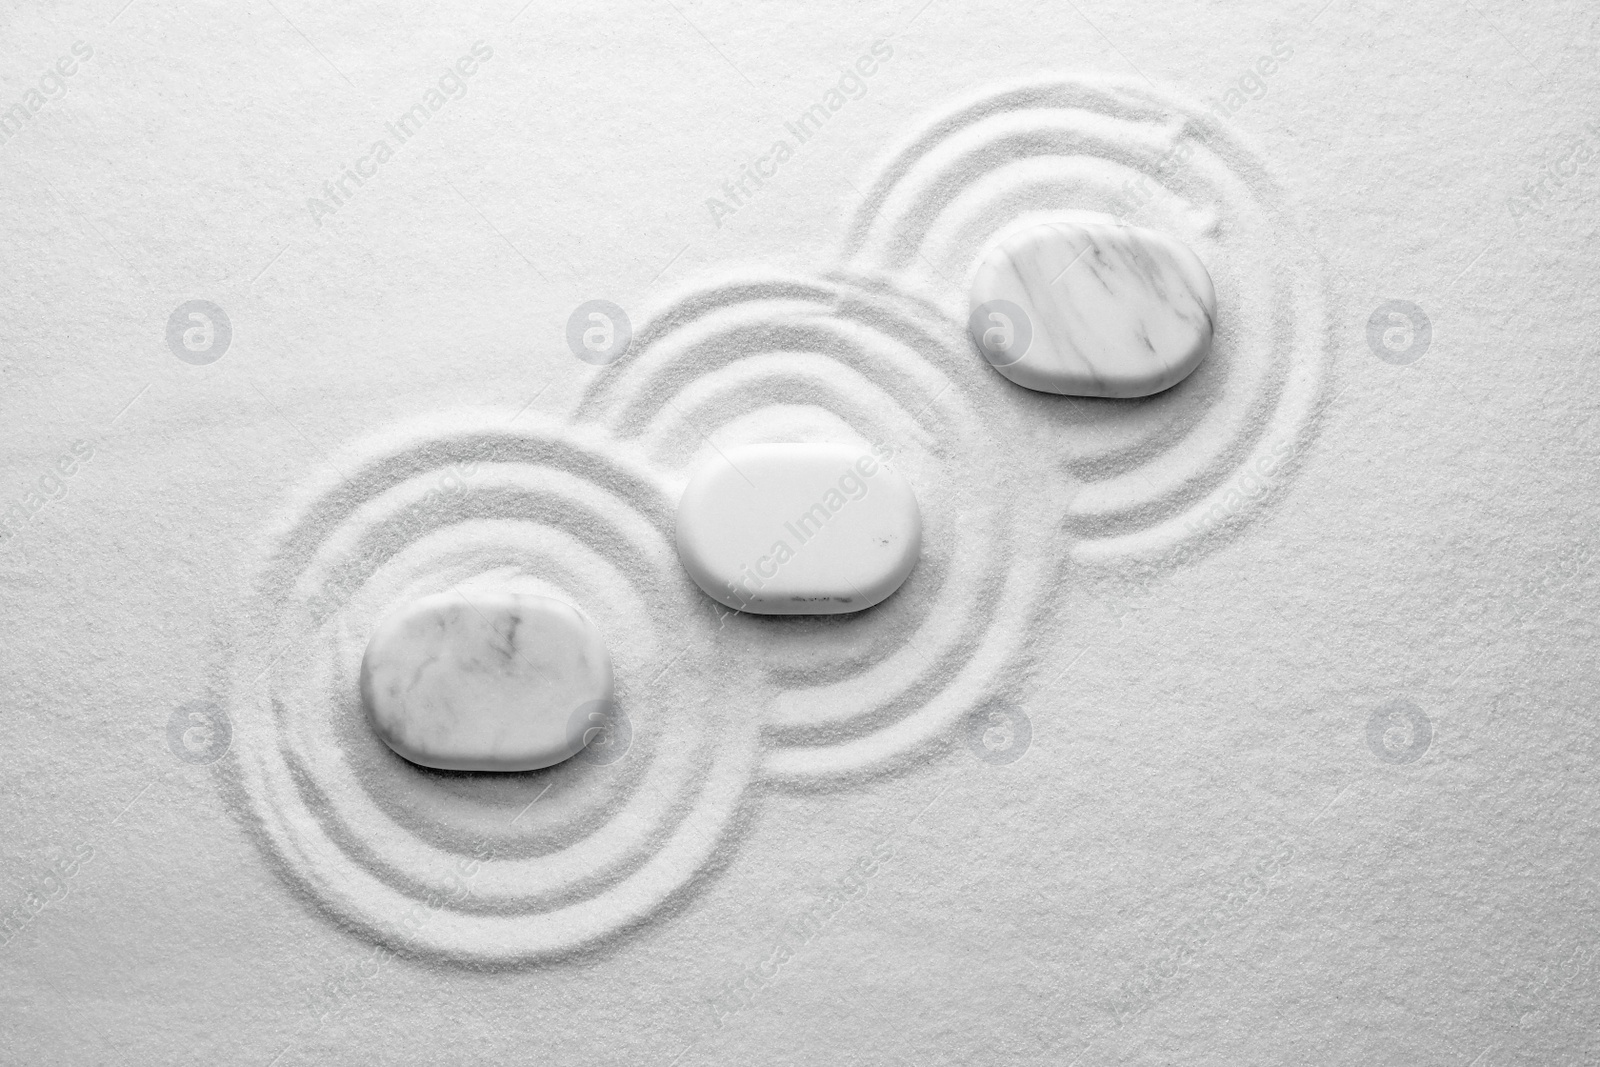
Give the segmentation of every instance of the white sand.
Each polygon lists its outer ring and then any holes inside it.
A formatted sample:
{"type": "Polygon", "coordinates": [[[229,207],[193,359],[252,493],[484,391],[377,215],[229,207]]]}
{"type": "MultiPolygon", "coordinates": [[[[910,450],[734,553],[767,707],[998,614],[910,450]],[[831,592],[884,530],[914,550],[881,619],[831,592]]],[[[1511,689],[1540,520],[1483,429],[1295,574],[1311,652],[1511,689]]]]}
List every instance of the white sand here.
{"type": "Polygon", "coordinates": [[[729,6],[503,11],[174,8],[143,0],[128,8],[15,14],[0,75],[0,113],[84,39],[95,52],[0,149],[5,178],[6,502],[23,508],[0,552],[7,721],[0,960],[0,1049],[20,1062],[429,1062],[470,1058],[561,1063],[1585,1062],[1596,1055],[1593,637],[1595,210],[1593,16],[1576,5],[1281,8],[841,6],[795,18],[729,6]],[[605,631],[628,724],[624,757],[505,777],[422,771],[398,760],[367,730],[353,680],[372,624],[397,603],[462,582],[502,583],[577,603],[605,631]],[[1002,380],[965,339],[966,284],[982,251],[1015,227],[1081,212],[1111,214],[1182,237],[1215,279],[1221,318],[1213,355],[1179,388],[1142,402],[1077,400],[1030,393],[1002,380]],[[716,448],[775,439],[888,443],[920,499],[924,558],[899,593],[860,616],[783,619],[730,616],[696,589],[672,553],[671,510],[691,471],[716,448]],[[592,368],[565,350],[567,314],[596,297],[629,309],[634,347],[615,365],[592,368]],[[233,339],[215,364],[181,363],[164,342],[171,309],[192,298],[223,307],[233,339]],[[1397,365],[1368,349],[1367,316],[1390,298],[1419,303],[1432,322],[1427,354],[1397,365]],[[729,213],[709,211],[805,110],[841,104],[729,213]],[[382,137],[396,148],[328,212],[307,207],[382,137]],[[432,90],[445,102],[404,144],[387,127],[432,90]],[[891,54],[853,82],[840,73],[884,38],[891,54]],[[473,74],[440,80],[482,40],[473,74]]]}

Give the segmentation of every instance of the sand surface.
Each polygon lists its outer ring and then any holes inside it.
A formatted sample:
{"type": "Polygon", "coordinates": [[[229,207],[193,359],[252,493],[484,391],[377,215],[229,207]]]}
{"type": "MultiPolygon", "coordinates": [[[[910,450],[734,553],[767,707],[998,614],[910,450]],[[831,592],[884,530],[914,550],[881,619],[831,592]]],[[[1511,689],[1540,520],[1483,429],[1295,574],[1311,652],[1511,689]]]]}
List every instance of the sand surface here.
{"type": "Polygon", "coordinates": [[[1596,683],[1597,315],[1600,310],[1600,15],[1580,3],[996,4],[623,6],[223,5],[119,1],[11,11],[0,35],[0,359],[4,359],[0,816],[0,1060],[32,1063],[1089,1064],[1578,1064],[1600,1058],[1596,683]],[[578,604],[607,636],[621,715],[594,756],[515,776],[428,771],[398,760],[365,724],[356,677],[374,623],[408,599],[478,582],[578,604]],[[1218,290],[1214,352],[1176,389],[1135,402],[1046,396],[1002,379],[966,337],[967,287],[984,252],[1020,226],[1114,216],[1176,236],[1197,251],[1218,290]],[[698,590],[673,553],[673,506],[695,468],[723,448],[766,441],[838,441],[891,453],[922,508],[923,559],[894,597],[856,616],[757,618],[729,613],[698,590]],[[573,355],[568,318],[596,299],[623,309],[627,351],[611,363],[573,355]]]}

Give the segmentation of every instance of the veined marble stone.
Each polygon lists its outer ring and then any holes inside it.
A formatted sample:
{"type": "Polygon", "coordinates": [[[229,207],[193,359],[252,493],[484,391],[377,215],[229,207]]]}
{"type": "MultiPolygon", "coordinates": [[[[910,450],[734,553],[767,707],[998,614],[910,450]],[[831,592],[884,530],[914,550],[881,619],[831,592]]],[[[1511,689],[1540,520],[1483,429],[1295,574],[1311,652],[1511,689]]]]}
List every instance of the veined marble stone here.
{"type": "Polygon", "coordinates": [[[982,261],[971,291],[970,332],[987,359],[1007,378],[1032,390],[1069,395],[1125,398],[1145,396],[1170,388],[1188,376],[1210,351],[1216,314],[1215,288],[1205,267],[1186,245],[1161,233],[1121,224],[1050,224],[1029,228],[1004,240],[982,261]]]}
{"type": "Polygon", "coordinates": [[[360,686],[372,727],[392,750],[413,763],[444,770],[525,771],[549,766],[570,758],[586,745],[593,722],[591,711],[609,709],[613,693],[612,665],[598,629],[581,611],[555,599],[533,595],[467,589],[428,596],[392,612],[374,631],[363,659],[360,686]]]}
{"type": "Polygon", "coordinates": [[[728,607],[751,613],[780,615],[849,613],[878,604],[900,588],[920,556],[921,513],[909,483],[888,464],[889,449],[868,450],[840,444],[754,444],[728,450],[696,473],[683,494],[677,510],[677,546],[684,568],[707,594],[728,607]]]}

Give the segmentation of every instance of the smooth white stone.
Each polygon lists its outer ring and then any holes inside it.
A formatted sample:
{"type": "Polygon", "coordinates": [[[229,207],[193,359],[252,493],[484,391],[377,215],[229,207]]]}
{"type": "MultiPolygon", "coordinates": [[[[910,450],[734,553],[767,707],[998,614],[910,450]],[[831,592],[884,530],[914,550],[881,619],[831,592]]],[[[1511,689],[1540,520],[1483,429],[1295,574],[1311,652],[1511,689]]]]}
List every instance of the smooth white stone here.
{"type": "Polygon", "coordinates": [[[1004,240],[983,259],[972,288],[970,325],[975,341],[992,364],[1011,381],[1034,390],[1068,395],[1124,398],[1150,395],[1179,383],[1199,365],[1211,348],[1216,312],[1215,288],[1202,262],[1186,245],[1162,233],[1120,224],[1053,224],[1031,227],[1004,240]],[[1020,309],[1024,321],[1012,321],[1016,316],[998,300],[1020,309]]]}
{"type": "Polygon", "coordinates": [[[848,613],[878,604],[900,587],[915,565],[920,554],[921,516],[913,490],[900,474],[887,465],[888,449],[876,454],[857,447],[831,444],[764,444],[732,448],[697,472],[684,492],[677,510],[677,546],[683,566],[706,593],[726,606],[751,613],[779,615],[848,613]]]}
{"type": "Polygon", "coordinates": [[[550,766],[571,757],[587,744],[592,710],[608,708],[614,691],[611,662],[597,627],[580,611],[560,601],[542,596],[468,589],[429,596],[398,609],[380,623],[368,644],[361,670],[361,693],[372,725],[388,746],[410,762],[443,770],[524,771],[550,766]]]}

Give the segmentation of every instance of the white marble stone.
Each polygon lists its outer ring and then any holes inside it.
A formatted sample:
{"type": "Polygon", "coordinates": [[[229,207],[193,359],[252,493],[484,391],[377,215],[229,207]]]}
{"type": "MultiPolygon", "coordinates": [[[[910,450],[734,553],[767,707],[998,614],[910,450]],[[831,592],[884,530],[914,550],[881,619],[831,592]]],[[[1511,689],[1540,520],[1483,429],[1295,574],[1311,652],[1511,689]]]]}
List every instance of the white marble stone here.
{"type": "Polygon", "coordinates": [[[1007,378],[1032,390],[1069,395],[1124,398],[1146,396],[1169,388],[1186,378],[1210,351],[1216,314],[1215,288],[1203,264],[1186,245],[1162,233],[1125,225],[1051,223],[1030,228],[1004,239],[982,261],[971,291],[970,331],[985,356],[1007,378]]]}
{"type": "Polygon", "coordinates": [[[875,451],[833,444],[764,444],[731,448],[697,472],[683,494],[677,512],[677,544],[682,565],[707,594],[728,607],[751,613],[780,615],[848,613],[879,604],[901,586],[918,560],[921,536],[921,514],[909,483],[890,466],[890,449],[881,446],[875,451]]]}
{"type": "Polygon", "coordinates": [[[428,596],[394,611],[375,628],[363,660],[360,685],[370,723],[392,750],[413,763],[444,770],[525,771],[557,764],[584,748],[595,708],[608,708],[614,690],[611,662],[598,629],[582,612],[556,599],[512,592],[491,592],[469,589],[428,596]]]}

